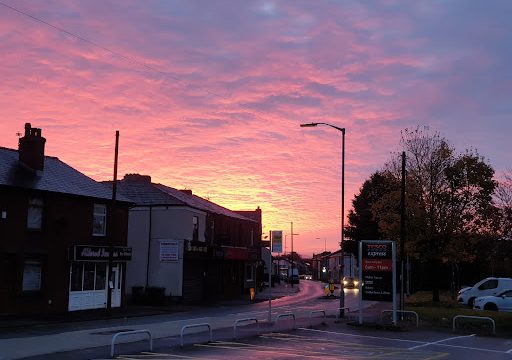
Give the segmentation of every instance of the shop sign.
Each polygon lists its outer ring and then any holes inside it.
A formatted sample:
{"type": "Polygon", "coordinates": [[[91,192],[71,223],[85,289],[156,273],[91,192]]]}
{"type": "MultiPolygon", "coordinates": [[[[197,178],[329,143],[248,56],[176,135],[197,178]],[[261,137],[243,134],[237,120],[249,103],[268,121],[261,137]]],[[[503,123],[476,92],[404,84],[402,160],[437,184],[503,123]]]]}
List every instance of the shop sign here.
{"type": "Polygon", "coordinates": [[[112,261],[130,261],[132,256],[132,247],[125,247],[113,246],[115,247],[101,246],[75,245],[72,249],[72,253],[71,260],[78,261],[108,261],[110,256],[110,250],[112,250],[112,261]]]}
{"type": "Polygon", "coordinates": [[[248,260],[249,258],[248,248],[227,247],[223,247],[224,257],[225,259],[234,260],[248,260]]]}
{"type": "Polygon", "coordinates": [[[362,262],[361,266],[362,282],[362,300],[385,301],[389,302],[393,301],[393,243],[389,241],[362,241],[361,246],[361,250],[362,262]]]}
{"type": "Polygon", "coordinates": [[[208,253],[208,246],[206,245],[200,245],[191,241],[187,241],[186,250],[190,253],[208,253]]]}

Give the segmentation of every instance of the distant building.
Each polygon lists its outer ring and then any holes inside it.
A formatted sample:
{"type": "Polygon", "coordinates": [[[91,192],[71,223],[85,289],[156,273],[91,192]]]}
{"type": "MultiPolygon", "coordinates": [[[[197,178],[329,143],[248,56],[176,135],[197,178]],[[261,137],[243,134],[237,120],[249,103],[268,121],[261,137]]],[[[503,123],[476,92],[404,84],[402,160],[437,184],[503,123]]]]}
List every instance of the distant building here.
{"type": "Polygon", "coordinates": [[[41,130],[26,123],[24,136],[20,138],[18,150],[0,147],[0,315],[50,314],[70,311],[107,308],[109,281],[112,285],[111,296],[111,307],[123,306],[125,264],[131,258],[131,249],[127,247],[128,211],[129,201],[121,196],[113,203],[111,189],[79,172],[55,157],[45,156],[44,151],[46,139],[41,135],[41,130]]]}
{"type": "Polygon", "coordinates": [[[166,297],[186,303],[193,303],[241,295],[255,285],[256,268],[260,261],[261,210],[240,213],[232,211],[193,194],[191,190],[180,190],[152,182],[150,176],[135,174],[128,174],[118,183],[117,188],[119,192],[134,202],[136,206],[130,209],[128,239],[128,243],[133,249],[133,260],[128,264],[127,275],[128,292],[154,288],[162,288],[166,297]]]}
{"type": "MultiPolygon", "coordinates": [[[[340,282],[341,255],[341,250],[334,252],[323,252],[319,254],[313,254],[312,260],[311,260],[313,272],[313,279],[324,281],[326,282],[332,280],[336,283],[340,282]]],[[[350,253],[345,253],[343,257],[344,267],[342,277],[347,276],[353,276],[357,277],[357,266],[355,256],[350,253]]]]}

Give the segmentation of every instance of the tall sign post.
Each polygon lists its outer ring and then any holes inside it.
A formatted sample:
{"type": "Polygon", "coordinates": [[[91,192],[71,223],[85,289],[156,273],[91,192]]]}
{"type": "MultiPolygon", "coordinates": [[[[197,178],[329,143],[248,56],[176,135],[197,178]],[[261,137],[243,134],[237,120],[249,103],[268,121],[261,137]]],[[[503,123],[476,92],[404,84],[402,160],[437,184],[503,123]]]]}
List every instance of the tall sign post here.
{"type": "Polygon", "coordinates": [[[272,252],[282,253],[282,236],[283,230],[279,230],[277,231],[270,231],[269,263],[268,269],[269,275],[268,281],[269,283],[269,287],[268,310],[268,321],[270,322],[272,321],[271,314],[271,310],[272,288],[272,273],[273,269],[272,256],[272,252]]]}
{"type": "Polygon", "coordinates": [[[388,302],[392,302],[393,310],[393,323],[396,324],[396,265],[396,246],[394,241],[378,240],[362,240],[359,244],[359,275],[360,281],[359,290],[359,324],[362,324],[362,301],[366,300],[388,302]]]}

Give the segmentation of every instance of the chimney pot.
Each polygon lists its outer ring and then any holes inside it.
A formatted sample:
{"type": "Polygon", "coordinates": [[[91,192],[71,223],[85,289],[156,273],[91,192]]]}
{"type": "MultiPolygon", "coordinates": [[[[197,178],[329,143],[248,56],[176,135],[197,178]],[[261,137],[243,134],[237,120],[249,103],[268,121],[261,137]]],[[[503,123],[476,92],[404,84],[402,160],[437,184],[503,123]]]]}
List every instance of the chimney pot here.
{"type": "Polygon", "coordinates": [[[25,136],[19,139],[19,149],[18,147],[19,160],[22,164],[31,169],[37,171],[42,171],[44,168],[44,150],[46,139],[41,136],[41,129],[37,128],[32,128],[30,123],[25,123],[25,136]]]}

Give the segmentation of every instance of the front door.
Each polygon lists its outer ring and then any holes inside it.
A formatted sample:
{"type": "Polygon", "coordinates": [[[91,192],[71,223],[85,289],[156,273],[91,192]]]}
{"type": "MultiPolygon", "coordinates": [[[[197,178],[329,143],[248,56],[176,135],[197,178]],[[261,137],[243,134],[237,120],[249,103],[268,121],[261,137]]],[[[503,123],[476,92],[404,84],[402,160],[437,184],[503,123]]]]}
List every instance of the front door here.
{"type": "Polygon", "coordinates": [[[111,307],[121,307],[121,296],[122,274],[122,264],[118,263],[113,265],[112,270],[110,274],[110,278],[111,294],[111,307]]]}

